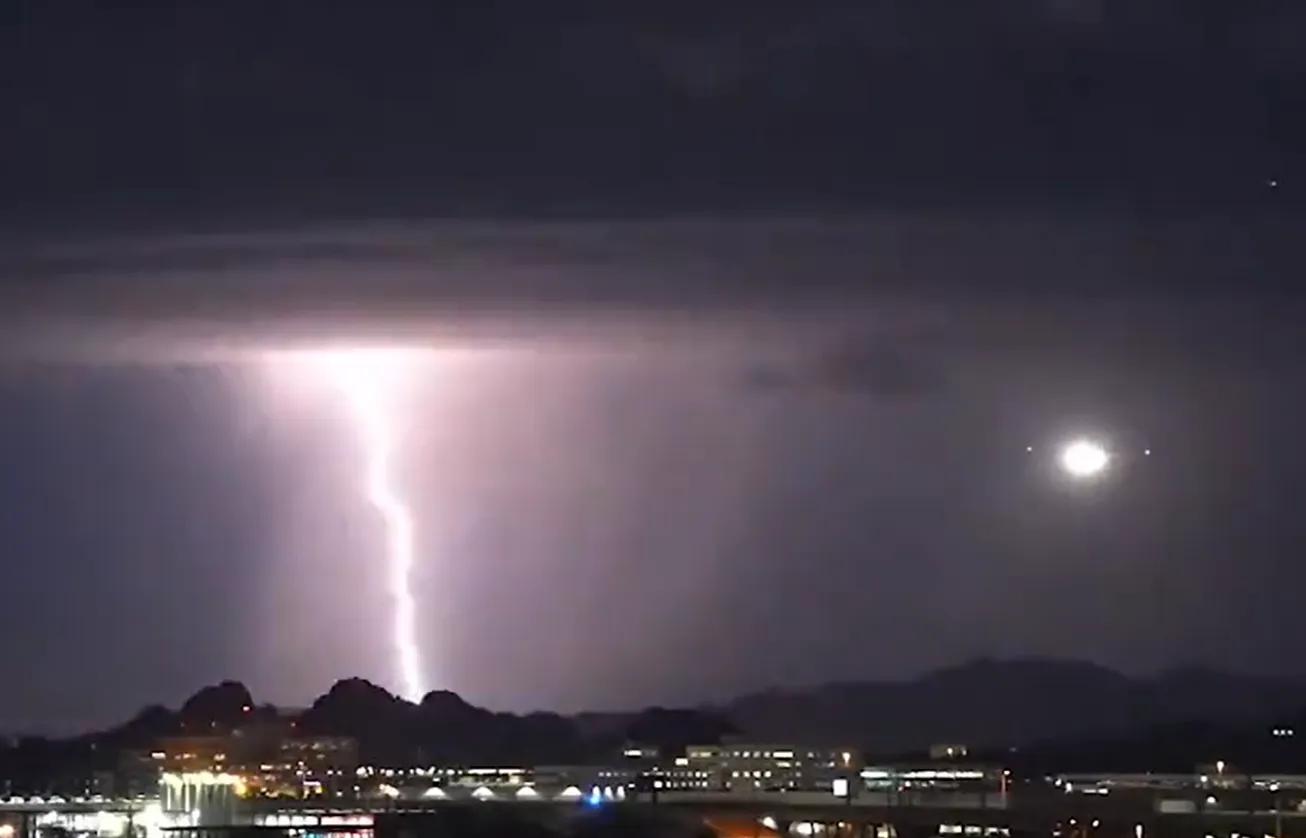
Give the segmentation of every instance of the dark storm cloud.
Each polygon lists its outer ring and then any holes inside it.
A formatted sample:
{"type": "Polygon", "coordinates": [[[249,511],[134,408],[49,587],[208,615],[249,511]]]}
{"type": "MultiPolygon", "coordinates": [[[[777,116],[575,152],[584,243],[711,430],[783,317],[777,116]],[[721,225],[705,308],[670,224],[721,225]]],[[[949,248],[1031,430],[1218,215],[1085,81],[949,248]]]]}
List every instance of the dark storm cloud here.
{"type": "MultiPolygon", "coordinates": [[[[674,207],[831,205],[942,207],[1081,202],[1154,203],[1199,197],[1216,206],[1264,202],[1263,182],[1291,168],[1303,134],[1290,92],[1301,69],[1302,11],[1291,3],[1064,0],[988,2],[761,3],[739,10],[695,4],[565,4],[546,15],[521,1],[445,10],[394,0],[360,7],[279,6],[280,13],[231,6],[135,9],[131,15],[88,14],[78,25],[41,4],[27,4],[0,46],[0,71],[24,84],[5,87],[7,193],[15,220],[92,214],[119,219],[152,213],[323,213],[329,208],[399,216],[420,212],[503,215],[638,213],[674,207]]],[[[1276,202],[1300,201],[1287,189],[1276,202]]]]}
{"type": "Polygon", "coordinates": [[[697,14],[652,16],[640,22],[662,35],[660,57],[671,76],[698,90],[773,72],[807,73],[806,82],[830,83],[852,68],[836,59],[854,54],[959,61],[958,51],[1021,50],[1035,52],[1066,46],[1114,51],[1117,57],[1132,51],[1180,58],[1198,50],[1251,60],[1270,47],[1265,36],[1268,31],[1296,32],[1293,22],[1303,18],[1298,6],[1285,1],[1232,5],[1210,0],[1000,0],[991,3],[962,5],[926,0],[886,0],[868,3],[797,4],[781,2],[753,4],[745,16],[722,8],[697,10],[697,14]]]}
{"type": "Polygon", "coordinates": [[[861,336],[835,340],[812,355],[802,357],[786,366],[778,364],[758,364],[745,373],[744,382],[747,387],[761,392],[819,390],[869,397],[888,401],[920,399],[942,394],[948,383],[942,361],[927,350],[908,341],[894,341],[885,337],[861,336]]]}

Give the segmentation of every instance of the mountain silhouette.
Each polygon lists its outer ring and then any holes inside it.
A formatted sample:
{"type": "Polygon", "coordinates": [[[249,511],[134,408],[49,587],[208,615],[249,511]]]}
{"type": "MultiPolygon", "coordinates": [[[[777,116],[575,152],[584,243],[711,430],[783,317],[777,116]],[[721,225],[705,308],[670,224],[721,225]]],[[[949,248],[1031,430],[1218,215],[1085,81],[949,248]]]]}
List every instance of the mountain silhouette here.
{"type": "Polygon", "coordinates": [[[1116,736],[1158,725],[1198,720],[1232,723],[1276,716],[1306,704],[1306,684],[1300,680],[1232,675],[1199,668],[1178,669],[1152,678],[1135,679],[1087,662],[1026,659],[1005,661],[983,660],[936,670],[911,681],[839,683],[808,690],[775,690],[741,697],[722,707],[722,712],[759,741],[858,745],[869,753],[894,753],[925,749],[934,743],[963,743],[973,748],[1009,747],[1050,740],[1116,736]]]}
{"type": "Polygon", "coordinates": [[[151,705],[118,726],[59,739],[27,737],[0,746],[0,780],[15,794],[75,793],[93,773],[116,771],[130,754],[150,750],[169,737],[221,734],[268,720],[287,725],[296,735],[350,737],[358,741],[360,761],[384,766],[603,764],[619,759],[622,747],[641,745],[671,756],[691,744],[714,744],[736,737],[758,742],[848,746],[875,758],[922,754],[933,743],[965,744],[975,753],[1035,771],[1170,768],[1187,771],[1203,760],[1225,759],[1267,764],[1300,762],[1298,741],[1306,743],[1306,686],[1300,680],[1233,675],[1203,668],[1178,669],[1152,678],[1133,678],[1091,663],[1032,659],[998,661],[985,659],[933,671],[911,681],[834,683],[807,689],[771,690],[743,696],[722,705],[691,708],[654,707],[631,713],[587,713],[572,717],[543,711],[521,715],[479,708],[451,691],[435,691],[413,704],[362,678],[343,678],[303,710],[290,713],[258,703],[243,684],[229,680],[201,689],[175,710],[151,705]],[[1302,729],[1301,739],[1270,736],[1271,726],[1302,729]]]}

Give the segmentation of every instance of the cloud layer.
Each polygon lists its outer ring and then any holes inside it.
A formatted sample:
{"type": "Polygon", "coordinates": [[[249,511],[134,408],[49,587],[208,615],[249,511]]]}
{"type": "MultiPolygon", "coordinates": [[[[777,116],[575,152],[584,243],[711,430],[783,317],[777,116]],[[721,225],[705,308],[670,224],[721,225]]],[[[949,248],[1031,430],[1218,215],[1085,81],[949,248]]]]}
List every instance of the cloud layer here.
{"type": "Polygon", "coordinates": [[[682,2],[605,5],[576,0],[551,7],[548,15],[519,0],[453,10],[390,0],[334,10],[293,2],[276,7],[142,8],[129,15],[88,15],[76,24],[46,7],[30,4],[2,52],[6,77],[24,80],[0,94],[10,122],[5,167],[14,218],[87,212],[123,217],[155,204],[182,214],[203,208],[256,213],[281,202],[305,211],[344,205],[404,216],[415,205],[458,214],[584,211],[598,205],[633,213],[664,205],[834,204],[944,206],[1052,201],[1175,201],[1199,196],[1214,204],[1262,201],[1266,178],[1283,176],[1303,138],[1291,93],[1303,72],[1303,11],[1283,0],[1229,3],[1206,0],[1007,0],[961,5],[934,0],[800,3],[768,0],[741,11],[682,2]]]}

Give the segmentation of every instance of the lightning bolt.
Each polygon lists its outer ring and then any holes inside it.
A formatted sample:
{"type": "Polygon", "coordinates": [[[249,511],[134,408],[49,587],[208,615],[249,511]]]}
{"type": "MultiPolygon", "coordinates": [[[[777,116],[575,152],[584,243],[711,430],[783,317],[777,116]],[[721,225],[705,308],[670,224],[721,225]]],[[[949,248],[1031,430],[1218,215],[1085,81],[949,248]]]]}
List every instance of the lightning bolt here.
{"type": "Polygon", "coordinates": [[[390,591],[395,607],[392,630],[392,639],[403,697],[414,702],[420,701],[426,691],[416,630],[416,603],[411,584],[415,553],[415,523],[407,503],[396,486],[392,470],[395,448],[390,386],[395,370],[383,360],[350,353],[327,358],[332,376],[342,391],[356,420],[366,461],[366,496],[383,520],[386,537],[385,549],[390,591]]]}

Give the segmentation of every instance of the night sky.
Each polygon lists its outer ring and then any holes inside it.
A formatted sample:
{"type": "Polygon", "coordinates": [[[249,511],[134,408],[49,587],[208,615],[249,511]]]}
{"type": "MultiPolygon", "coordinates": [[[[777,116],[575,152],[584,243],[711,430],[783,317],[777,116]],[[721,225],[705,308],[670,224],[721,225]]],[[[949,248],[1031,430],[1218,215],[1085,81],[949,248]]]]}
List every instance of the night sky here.
{"type": "Polygon", "coordinates": [[[419,631],[429,682],[496,709],[609,709],[723,698],[765,686],[902,677],[981,655],[1080,657],[1139,673],[1195,662],[1244,671],[1302,674],[1303,414],[1301,148],[1306,148],[1306,13],[1294,3],[1103,0],[1000,2],[752,3],[746,16],[689,4],[482,3],[370,3],[355,15],[293,2],[109,10],[99,4],[16,4],[0,30],[3,119],[0,366],[0,727],[57,730],[116,721],[148,702],[177,702],[203,684],[238,677],[262,699],[297,705],[352,674],[397,687],[380,526],[365,497],[359,436],[337,393],[285,373],[269,354],[288,347],[376,343],[436,346],[436,357],[407,374],[396,407],[402,485],[417,517],[419,631]],[[1100,436],[1120,453],[1118,468],[1093,485],[1068,485],[1051,466],[1052,446],[1077,432],[1100,436]]]}

